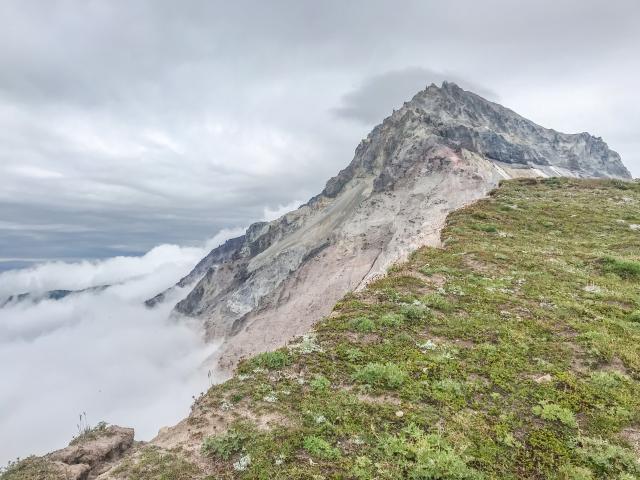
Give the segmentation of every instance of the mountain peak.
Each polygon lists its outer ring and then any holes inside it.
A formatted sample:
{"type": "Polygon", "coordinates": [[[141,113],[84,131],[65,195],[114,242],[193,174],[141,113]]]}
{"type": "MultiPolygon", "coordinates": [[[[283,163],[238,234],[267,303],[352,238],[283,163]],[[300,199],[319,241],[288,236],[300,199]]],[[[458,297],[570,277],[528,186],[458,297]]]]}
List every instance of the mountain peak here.
{"type": "Polygon", "coordinates": [[[177,285],[184,287],[196,283],[188,296],[175,307],[177,312],[202,319],[209,338],[225,339],[218,354],[221,367],[230,369],[241,356],[278,346],[295,335],[305,333],[345,292],[360,288],[420,246],[440,244],[439,233],[448,212],[483,197],[503,179],[522,177],[549,177],[553,176],[630,178],[618,156],[603,141],[588,134],[566,134],[541,127],[499,104],[491,102],[450,82],[444,82],[441,86],[429,85],[382,122],[357,146],[352,163],[328,181],[323,191],[298,209],[274,221],[255,224],[245,234],[212,251],[177,285]]]}
{"type": "Polygon", "coordinates": [[[449,150],[457,155],[473,154],[512,168],[535,168],[540,176],[600,177],[607,178],[631,178],[629,171],[624,167],[618,154],[610,149],[602,139],[586,133],[566,134],[540,126],[509,109],[463,89],[454,83],[444,81],[440,87],[432,83],[384,120],[360,144],[350,165],[327,182],[323,195],[334,198],[352,179],[369,175],[377,176],[376,188],[388,188],[398,176],[405,175],[407,171],[428,166],[429,152],[449,150]]]}

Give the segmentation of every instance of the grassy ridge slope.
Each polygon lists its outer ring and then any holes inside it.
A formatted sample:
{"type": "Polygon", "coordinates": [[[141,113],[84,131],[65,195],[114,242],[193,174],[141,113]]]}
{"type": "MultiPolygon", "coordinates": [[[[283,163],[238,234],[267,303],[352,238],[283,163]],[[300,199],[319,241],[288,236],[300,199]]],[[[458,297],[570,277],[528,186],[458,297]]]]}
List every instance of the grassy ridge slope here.
{"type": "MultiPolygon", "coordinates": [[[[110,474],[110,478],[179,480],[195,478],[308,479],[607,479],[630,480],[640,476],[640,183],[557,179],[535,180],[507,181],[487,199],[451,214],[442,234],[444,249],[423,248],[362,292],[347,296],[312,333],[289,347],[242,362],[234,379],[212,388],[197,401],[188,422],[188,432],[181,448],[145,446],[110,474]],[[220,428],[213,433],[212,418],[220,428]]],[[[29,478],[7,472],[2,480],[29,478]]]]}

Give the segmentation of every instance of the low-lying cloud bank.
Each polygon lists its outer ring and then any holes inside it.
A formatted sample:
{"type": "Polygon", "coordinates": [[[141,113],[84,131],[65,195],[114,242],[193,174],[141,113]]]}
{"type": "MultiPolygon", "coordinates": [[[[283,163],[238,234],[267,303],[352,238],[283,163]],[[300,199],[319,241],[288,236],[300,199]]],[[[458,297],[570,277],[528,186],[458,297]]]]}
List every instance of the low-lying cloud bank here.
{"type": "Polygon", "coordinates": [[[54,262],[0,274],[0,298],[23,292],[41,292],[53,289],[80,289],[103,284],[114,285],[104,291],[80,293],[57,301],[23,302],[9,304],[0,310],[0,465],[19,456],[42,453],[65,445],[77,431],[78,415],[86,411],[90,425],[103,421],[135,427],[137,439],[151,439],[161,426],[174,423],[187,413],[193,397],[207,387],[208,371],[205,359],[214,352],[215,345],[205,344],[199,326],[169,317],[174,301],[168,301],[153,309],[144,308],[143,301],[170,286],[187,273],[207,251],[239,231],[224,231],[200,248],[160,245],[141,257],[118,257],[102,261],[70,263],[54,262]]]}

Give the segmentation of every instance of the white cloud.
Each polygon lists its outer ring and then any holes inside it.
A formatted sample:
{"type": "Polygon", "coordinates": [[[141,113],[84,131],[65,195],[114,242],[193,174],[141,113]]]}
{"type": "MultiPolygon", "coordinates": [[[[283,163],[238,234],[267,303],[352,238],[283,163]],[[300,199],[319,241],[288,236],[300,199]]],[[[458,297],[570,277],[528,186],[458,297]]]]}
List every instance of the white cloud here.
{"type": "MultiPolygon", "coordinates": [[[[99,293],[81,293],[58,301],[18,302],[0,309],[0,426],[0,465],[15,457],[41,453],[64,446],[75,432],[78,414],[86,411],[91,423],[105,421],[135,428],[137,439],[151,439],[161,426],[173,424],[187,414],[192,398],[207,387],[207,366],[205,361],[214,351],[216,345],[204,344],[199,325],[169,316],[172,306],[185,291],[174,291],[175,298],[152,309],[143,307],[143,301],[166,288],[187,273],[205,252],[207,248],[188,248],[162,244],[141,257],[117,257],[98,262],[48,263],[28,269],[6,272],[0,275],[2,293],[59,288],[81,288],[106,283],[118,284],[99,293]]],[[[215,237],[208,244],[219,243],[234,232],[226,231],[215,237]]]]}
{"type": "Polygon", "coordinates": [[[37,265],[30,268],[0,273],[0,299],[9,295],[27,292],[39,293],[55,289],[78,290],[94,286],[117,284],[141,277],[157,283],[170,282],[188,272],[206,252],[206,248],[184,247],[173,245],[162,245],[154,248],[141,257],[123,256],[97,261],[84,261],[71,263],[61,262],[50,262],[37,265]]]}

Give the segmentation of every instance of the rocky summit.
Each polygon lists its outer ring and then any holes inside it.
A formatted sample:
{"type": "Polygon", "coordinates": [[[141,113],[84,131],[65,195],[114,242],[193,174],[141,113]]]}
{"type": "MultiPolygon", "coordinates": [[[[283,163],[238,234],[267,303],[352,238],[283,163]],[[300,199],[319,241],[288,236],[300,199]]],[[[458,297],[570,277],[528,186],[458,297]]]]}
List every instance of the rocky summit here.
{"type": "MultiPolygon", "coordinates": [[[[446,81],[439,87],[433,84],[417,94],[375,128],[359,145],[350,164],[336,176],[330,179],[322,192],[297,209],[271,222],[261,222],[251,225],[243,236],[230,240],[210,252],[177,286],[190,288],[190,293],[174,307],[176,313],[202,319],[209,339],[222,341],[216,360],[222,372],[228,374],[241,357],[280,346],[290,339],[309,330],[346,292],[360,289],[418,247],[438,245],[442,226],[448,213],[482,197],[504,179],[520,177],[600,177],[626,179],[631,177],[617,153],[609,149],[603,140],[585,133],[565,134],[539,126],[510,110],[446,81]]],[[[148,301],[149,307],[165,299],[165,292],[148,301]]]]}

